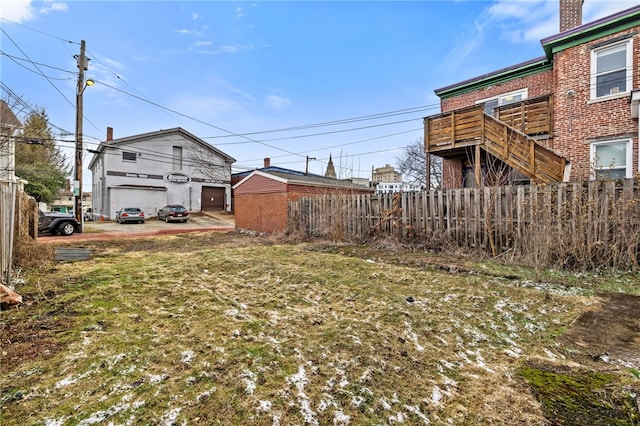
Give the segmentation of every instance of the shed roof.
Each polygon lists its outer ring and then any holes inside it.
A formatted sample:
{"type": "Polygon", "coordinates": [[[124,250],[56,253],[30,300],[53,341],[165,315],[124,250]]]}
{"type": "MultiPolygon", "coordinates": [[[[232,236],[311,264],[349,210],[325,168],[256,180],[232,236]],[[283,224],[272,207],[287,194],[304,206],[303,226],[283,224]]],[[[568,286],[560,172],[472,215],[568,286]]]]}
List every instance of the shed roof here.
{"type": "Polygon", "coordinates": [[[361,191],[373,191],[375,189],[356,184],[348,180],[334,179],[316,175],[293,174],[281,171],[275,171],[256,170],[232,187],[235,189],[248,181],[252,176],[260,176],[280,182],[288,184],[296,184],[306,186],[310,186],[345,189],[351,189],[361,191]]]}

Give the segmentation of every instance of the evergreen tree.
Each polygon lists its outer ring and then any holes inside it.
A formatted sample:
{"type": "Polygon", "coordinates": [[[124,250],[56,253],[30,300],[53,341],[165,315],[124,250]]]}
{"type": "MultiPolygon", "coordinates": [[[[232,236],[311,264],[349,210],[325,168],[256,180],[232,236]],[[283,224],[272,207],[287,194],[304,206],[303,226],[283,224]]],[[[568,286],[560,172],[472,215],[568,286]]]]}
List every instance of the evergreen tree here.
{"type": "Polygon", "coordinates": [[[28,181],[24,190],[39,202],[43,202],[49,204],[58,198],[59,191],[65,186],[69,170],[65,156],[55,144],[52,132],[48,123],[48,117],[44,109],[40,109],[31,113],[26,120],[21,134],[17,134],[16,145],[16,175],[28,181]]]}

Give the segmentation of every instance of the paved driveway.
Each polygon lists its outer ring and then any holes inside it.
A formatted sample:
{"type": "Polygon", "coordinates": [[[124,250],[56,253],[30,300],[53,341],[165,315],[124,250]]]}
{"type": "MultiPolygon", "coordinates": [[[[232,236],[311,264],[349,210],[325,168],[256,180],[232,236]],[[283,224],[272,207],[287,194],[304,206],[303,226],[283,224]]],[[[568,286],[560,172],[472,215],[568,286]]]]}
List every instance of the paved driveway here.
{"type": "Polygon", "coordinates": [[[136,224],[132,223],[120,224],[110,221],[92,221],[84,223],[84,232],[67,237],[61,236],[39,236],[38,241],[42,243],[54,243],[93,240],[103,240],[119,238],[129,238],[145,236],[207,231],[230,232],[235,231],[235,223],[233,214],[200,212],[191,215],[186,223],[172,222],[166,223],[155,218],[148,218],[144,224],[136,224]]]}

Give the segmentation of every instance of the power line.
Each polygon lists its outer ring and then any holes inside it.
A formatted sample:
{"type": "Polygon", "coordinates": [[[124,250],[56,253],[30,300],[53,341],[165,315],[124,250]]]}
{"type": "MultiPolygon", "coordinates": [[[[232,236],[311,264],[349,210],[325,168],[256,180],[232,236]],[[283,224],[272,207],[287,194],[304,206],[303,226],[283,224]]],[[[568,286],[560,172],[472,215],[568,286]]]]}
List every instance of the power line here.
{"type": "Polygon", "coordinates": [[[48,76],[44,74],[37,64],[30,59],[29,57],[21,48],[2,27],[0,30],[14,45],[28,60],[38,71],[40,75],[44,77],[59,94],[73,107],[74,107],[73,103],[65,96],[51,80],[48,76]]]}

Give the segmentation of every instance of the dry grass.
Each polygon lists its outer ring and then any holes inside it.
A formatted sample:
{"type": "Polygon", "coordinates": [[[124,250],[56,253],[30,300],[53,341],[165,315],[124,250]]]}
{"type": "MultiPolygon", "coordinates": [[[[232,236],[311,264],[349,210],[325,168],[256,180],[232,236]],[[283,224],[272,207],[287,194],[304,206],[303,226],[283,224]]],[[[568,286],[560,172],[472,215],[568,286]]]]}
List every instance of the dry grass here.
{"type": "Polygon", "coordinates": [[[92,248],[92,260],[31,271],[20,291],[28,304],[20,309],[3,313],[0,421],[5,425],[174,424],[223,425],[358,424],[546,424],[540,406],[516,371],[529,356],[562,358],[552,341],[592,300],[583,295],[524,287],[520,279],[503,279],[498,274],[454,273],[430,267],[425,253],[404,257],[405,262],[395,262],[392,257],[365,257],[357,246],[309,244],[287,245],[241,235],[208,233],[84,244],[92,248]]]}

